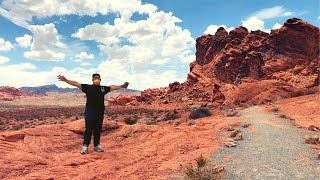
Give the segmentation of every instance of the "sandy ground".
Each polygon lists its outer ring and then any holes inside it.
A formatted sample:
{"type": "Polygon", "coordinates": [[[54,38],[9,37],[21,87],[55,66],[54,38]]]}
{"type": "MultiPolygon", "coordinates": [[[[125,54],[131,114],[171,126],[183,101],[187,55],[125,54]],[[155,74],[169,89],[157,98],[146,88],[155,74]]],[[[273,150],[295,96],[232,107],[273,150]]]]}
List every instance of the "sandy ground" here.
{"type": "Polygon", "coordinates": [[[2,157],[0,161],[1,166],[0,179],[46,179],[50,178],[59,179],[164,179],[174,176],[183,177],[181,173],[185,167],[195,163],[195,161],[201,154],[206,157],[215,152],[219,147],[220,136],[218,136],[219,132],[225,130],[226,126],[231,126],[235,124],[228,125],[229,120],[241,117],[226,118],[220,115],[200,119],[196,120],[196,125],[189,126],[183,119],[188,114],[182,115],[181,124],[177,126],[173,125],[176,120],[161,122],[157,125],[148,125],[144,124],[126,125],[120,121],[104,121],[104,131],[102,134],[101,143],[106,151],[102,153],[92,151],[92,145],[88,155],[81,155],[80,152],[84,127],[83,119],[69,123],[58,125],[45,125],[30,129],[29,128],[17,131],[0,133],[0,150],[2,157]],[[116,128],[118,123],[120,128],[116,128]]]}
{"type": "MultiPolygon", "coordinates": [[[[166,113],[151,112],[139,113],[141,121],[134,125],[127,125],[123,123],[123,118],[128,115],[122,112],[130,112],[130,108],[114,108],[119,116],[114,119],[109,116],[105,117],[101,142],[106,151],[102,153],[93,152],[91,144],[89,154],[85,155],[80,154],[84,128],[84,118],[79,116],[79,120],[62,124],[43,125],[14,131],[6,131],[0,132],[0,152],[2,156],[0,160],[0,179],[121,179],[182,179],[185,168],[190,165],[195,165],[195,160],[201,155],[208,157],[217,152],[220,148],[225,149],[224,144],[228,127],[235,126],[255,120],[244,114],[233,117],[225,117],[226,108],[217,108],[212,110],[213,116],[195,120],[195,125],[188,125],[188,116],[190,111],[180,111],[181,118],[174,120],[160,122],[156,125],[146,125],[143,119],[162,116],[166,113]]],[[[251,153],[240,152],[230,153],[223,157],[226,162],[238,154],[242,160],[260,155],[255,152],[255,142],[261,142],[260,146],[273,142],[283,142],[283,146],[290,147],[297,146],[303,152],[306,144],[300,143],[302,135],[298,133],[304,129],[288,128],[282,121],[294,122],[304,127],[311,125],[319,125],[319,93],[295,98],[281,100],[263,107],[263,113],[267,114],[269,119],[264,119],[260,122],[252,121],[252,125],[248,127],[246,131],[260,134],[244,140],[250,140],[247,147],[245,143],[242,148],[251,150],[251,153]],[[267,136],[269,131],[280,135],[280,139],[273,141],[267,136]],[[274,113],[270,111],[270,107],[278,107],[279,110],[273,118],[269,118],[274,113]],[[276,119],[282,114],[286,114],[287,119],[276,119]],[[292,138],[295,138],[294,144],[290,144],[292,138]],[[281,130],[288,131],[284,136],[281,130]],[[264,138],[270,140],[265,142],[264,138]]],[[[40,104],[37,99],[21,99],[17,104],[13,103],[8,105],[1,104],[1,111],[11,107],[30,108],[28,104],[34,104],[33,108],[40,107],[45,107],[49,104],[60,107],[72,107],[76,104],[84,107],[85,97],[68,96],[61,95],[57,97],[44,97],[40,104]]],[[[178,109],[177,105],[169,104],[160,106],[141,107],[153,110],[178,109]]],[[[280,158],[268,146],[265,150],[267,154],[280,158]]],[[[289,159],[295,157],[297,161],[301,160],[300,156],[291,151],[289,159]]],[[[234,164],[226,164],[226,170],[234,168],[234,164]]],[[[311,157],[305,155],[303,161],[310,162],[311,157]]],[[[280,145],[278,150],[282,151],[284,147],[280,145]]],[[[280,176],[290,172],[290,167],[287,172],[280,174],[280,176]]]]}

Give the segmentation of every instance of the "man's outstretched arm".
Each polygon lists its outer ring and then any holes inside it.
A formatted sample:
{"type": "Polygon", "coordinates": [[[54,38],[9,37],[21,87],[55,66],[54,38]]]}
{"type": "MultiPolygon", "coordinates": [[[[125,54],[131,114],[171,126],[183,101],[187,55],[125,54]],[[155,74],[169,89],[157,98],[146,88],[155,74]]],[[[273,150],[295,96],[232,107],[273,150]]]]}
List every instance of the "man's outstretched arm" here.
{"type": "Polygon", "coordinates": [[[61,75],[58,75],[58,79],[61,81],[65,82],[73,86],[77,87],[81,90],[82,90],[81,85],[81,84],[75,81],[71,80],[68,79],[61,75]]]}
{"type": "Polygon", "coordinates": [[[123,88],[127,88],[129,84],[128,82],[123,83],[125,84],[119,85],[111,85],[110,88],[111,86],[110,91],[112,91],[117,90],[123,88]]]}

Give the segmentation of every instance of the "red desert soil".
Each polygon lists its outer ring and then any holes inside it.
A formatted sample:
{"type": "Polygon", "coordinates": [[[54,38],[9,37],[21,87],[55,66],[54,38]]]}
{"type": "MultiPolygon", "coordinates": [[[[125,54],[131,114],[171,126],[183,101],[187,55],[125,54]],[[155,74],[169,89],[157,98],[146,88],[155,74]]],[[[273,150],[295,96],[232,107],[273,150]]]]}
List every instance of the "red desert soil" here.
{"type": "Polygon", "coordinates": [[[175,173],[183,172],[184,168],[192,163],[194,165],[195,161],[201,154],[206,157],[218,150],[220,137],[218,133],[228,127],[229,120],[240,117],[226,118],[213,110],[214,116],[209,117],[196,120],[196,125],[188,126],[185,120],[189,112],[183,112],[180,120],[182,123],[177,126],[173,125],[176,120],[171,121],[161,122],[157,125],[147,125],[143,124],[127,125],[123,123],[121,118],[112,121],[108,120],[104,121],[101,143],[105,149],[104,153],[93,152],[91,143],[89,154],[85,155],[80,154],[84,124],[83,119],[65,124],[55,125],[46,125],[15,131],[10,131],[0,132],[0,148],[1,156],[0,163],[1,167],[0,175],[0,179],[47,179],[51,178],[58,179],[93,179],[97,178],[108,179],[166,179],[175,173]]]}
{"type": "Polygon", "coordinates": [[[320,127],[320,94],[319,92],[315,94],[314,94],[296,97],[287,99],[283,99],[276,102],[274,105],[279,108],[279,110],[278,114],[282,114],[286,115],[290,118],[294,119],[296,124],[303,127],[307,128],[311,125],[316,125],[314,126],[320,127]]]}

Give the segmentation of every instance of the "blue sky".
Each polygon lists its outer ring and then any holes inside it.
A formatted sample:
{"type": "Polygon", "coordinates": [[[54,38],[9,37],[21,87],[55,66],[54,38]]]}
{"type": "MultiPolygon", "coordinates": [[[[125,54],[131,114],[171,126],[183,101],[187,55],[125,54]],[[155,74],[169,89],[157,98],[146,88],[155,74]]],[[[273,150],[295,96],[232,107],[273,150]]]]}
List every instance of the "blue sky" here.
{"type": "Polygon", "coordinates": [[[14,3],[10,0],[1,0],[0,8],[0,86],[36,86],[48,84],[56,84],[62,87],[69,86],[56,80],[56,75],[61,74],[70,79],[85,83],[91,83],[91,74],[97,72],[101,74],[104,85],[121,84],[126,81],[130,82],[130,88],[142,90],[148,88],[167,86],[171,81],[185,82],[189,68],[189,63],[195,60],[195,39],[204,34],[214,34],[218,26],[223,26],[229,31],[242,25],[251,30],[259,29],[268,32],[272,29],[279,28],[288,18],[297,17],[319,27],[320,18],[318,0],[295,1],[284,0],[274,1],[261,1],[229,0],[228,2],[208,0],[187,1],[183,0],[128,0],[106,1],[93,0],[89,1],[72,0],[53,3],[49,0],[45,0],[41,3],[33,1],[25,2],[18,0],[14,3]]]}

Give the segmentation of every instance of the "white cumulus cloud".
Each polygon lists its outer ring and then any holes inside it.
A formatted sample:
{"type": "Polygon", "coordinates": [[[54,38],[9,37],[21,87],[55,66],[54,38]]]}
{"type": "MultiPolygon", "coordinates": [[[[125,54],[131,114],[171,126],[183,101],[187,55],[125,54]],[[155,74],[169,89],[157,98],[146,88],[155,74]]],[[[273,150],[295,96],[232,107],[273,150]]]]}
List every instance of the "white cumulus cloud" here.
{"type": "Polygon", "coordinates": [[[9,58],[4,56],[0,56],[0,64],[3,64],[10,61],[10,59],[9,58]]]}
{"type": "Polygon", "coordinates": [[[214,35],[220,27],[224,27],[222,28],[226,29],[227,32],[229,32],[233,29],[235,28],[233,27],[227,28],[227,26],[225,25],[209,25],[205,31],[204,30],[204,34],[210,34],[214,35]]]}
{"type": "Polygon", "coordinates": [[[250,18],[244,21],[242,21],[242,26],[246,27],[249,31],[262,30],[262,31],[266,29],[263,28],[265,28],[264,21],[260,19],[259,19],[256,17],[250,17],[250,18]]]}
{"type": "Polygon", "coordinates": [[[24,48],[27,48],[31,46],[32,36],[27,34],[25,34],[25,35],[21,37],[17,37],[16,40],[16,41],[19,45],[20,46],[24,48]]]}
{"type": "Polygon", "coordinates": [[[64,53],[55,52],[54,49],[59,48],[64,48],[65,44],[60,41],[60,38],[58,32],[53,23],[49,23],[51,24],[39,25],[31,25],[30,30],[33,34],[33,40],[31,46],[30,51],[28,51],[24,52],[24,56],[27,58],[35,60],[39,60],[58,61],[63,61],[65,57],[64,53]]]}
{"type": "Polygon", "coordinates": [[[106,60],[99,64],[98,69],[101,73],[102,77],[112,84],[118,84],[126,81],[130,82],[131,87],[142,90],[149,87],[157,87],[166,86],[170,83],[177,80],[181,82],[185,81],[186,73],[181,71],[180,67],[184,64],[188,64],[195,60],[194,51],[195,42],[188,30],[180,28],[177,24],[182,21],[171,13],[159,12],[150,13],[147,18],[136,21],[127,21],[122,18],[116,18],[113,26],[108,23],[100,24],[95,23],[79,29],[73,36],[85,40],[93,40],[100,43],[98,46],[101,52],[107,56],[106,60]],[[109,36],[102,35],[107,33],[109,36]]]}
{"type": "Polygon", "coordinates": [[[80,28],[77,33],[73,34],[72,33],[72,37],[78,38],[82,40],[93,40],[106,44],[114,44],[119,42],[120,41],[118,37],[119,36],[119,32],[115,27],[111,25],[110,26],[108,22],[102,25],[97,23],[94,23],[83,28],[80,28]]]}
{"type": "Polygon", "coordinates": [[[94,59],[94,54],[88,54],[87,52],[81,51],[80,54],[79,54],[75,56],[76,58],[85,59],[94,59]]]}
{"type": "MultiPolygon", "coordinates": [[[[29,51],[24,52],[25,57],[35,60],[47,60],[62,61],[65,57],[64,51],[56,51],[60,48],[66,49],[66,45],[61,42],[61,38],[56,28],[53,23],[42,25],[30,25],[31,19],[35,17],[40,19],[46,17],[75,14],[80,16],[89,15],[87,16],[105,15],[112,13],[116,13],[117,15],[113,22],[99,23],[93,23],[77,29],[71,36],[82,41],[95,41],[102,55],[106,58],[96,67],[89,63],[81,60],[94,58],[93,54],[88,53],[88,49],[84,48],[78,50],[74,61],[79,62],[80,67],[72,69],[62,69],[57,67],[50,72],[46,72],[38,71],[38,74],[45,77],[36,79],[37,83],[33,83],[28,81],[16,83],[15,84],[35,85],[55,82],[57,73],[63,73],[67,77],[74,80],[85,83],[90,83],[92,73],[99,72],[103,78],[103,83],[107,85],[114,84],[121,84],[126,81],[130,82],[130,88],[142,90],[146,88],[166,86],[173,81],[185,81],[186,77],[185,66],[188,71],[188,64],[195,59],[194,51],[195,41],[188,30],[182,28],[177,24],[183,21],[176,17],[170,12],[157,11],[157,7],[151,4],[142,3],[140,0],[126,0],[108,1],[94,0],[90,1],[80,0],[58,1],[47,1],[43,0],[35,1],[26,1],[18,0],[14,2],[10,0],[4,0],[0,6],[0,14],[15,23],[32,31],[32,40],[29,51]],[[146,15],[140,17],[138,21],[131,18],[134,13],[146,15]]],[[[18,74],[28,78],[35,74],[30,69],[25,70],[19,70],[18,74]]],[[[59,83],[62,87],[69,85],[59,83]]]]}
{"type": "Polygon", "coordinates": [[[157,7],[151,4],[142,3],[140,0],[90,0],[91,1],[83,0],[54,1],[44,0],[28,1],[22,0],[18,0],[14,1],[10,0],[3,0],[0,6],[0,15],[4,16],[10,20],[14,23],[25,28],[30,29],[30,23],[33,17],[41,18],[55,16],[59,16],[75,14],[76,15],[82,16],[86,15],[91,16],[95,16],[99,14],[106,15],[110,13],[117,13],[122,17],[127,20],[131,17],[134,12],[137,12],[141,14],[146,14],[154,12],[157,10],[157,7]]]}
{"type": "Polygon", "coordinates": [[[6,41],[2,38],[0,38],[0,51],[8,51],[12,49],[13,48],[15,47],[8,41],[6,41]]]}
{"type": "Polygon", "coordinates": [[[28,51],[24,52],[24,57],[35,60],[39,60],[56,61],[63,61],[65,57],[66,56],[62,53],[57,53],[50,50],[46,50],[48,51],[28,51]]]}
{"type": "Polygon", "coordinates": [[[282,27],[282,25],[278,23],[276,23],[273,27],[272,29],[278,29],[282,27]]]}

